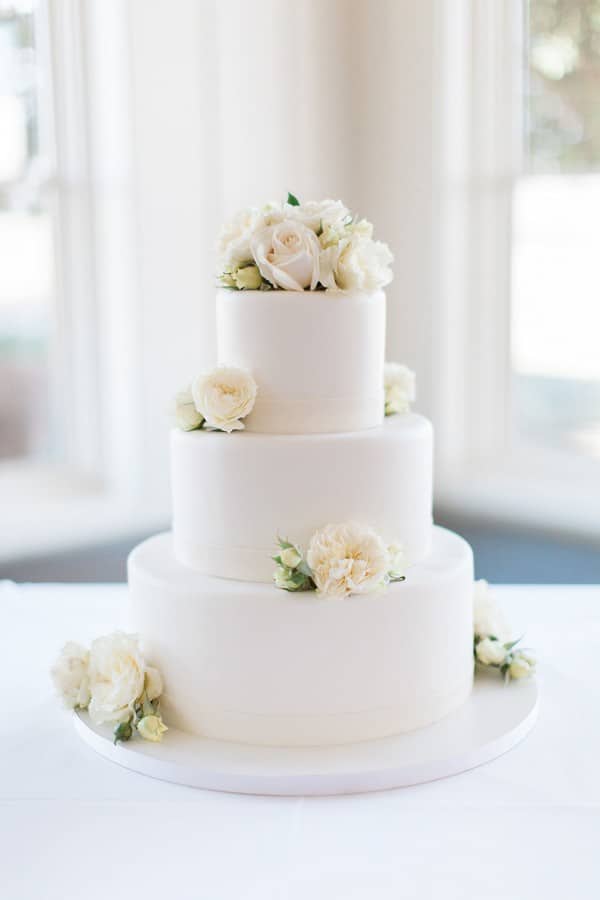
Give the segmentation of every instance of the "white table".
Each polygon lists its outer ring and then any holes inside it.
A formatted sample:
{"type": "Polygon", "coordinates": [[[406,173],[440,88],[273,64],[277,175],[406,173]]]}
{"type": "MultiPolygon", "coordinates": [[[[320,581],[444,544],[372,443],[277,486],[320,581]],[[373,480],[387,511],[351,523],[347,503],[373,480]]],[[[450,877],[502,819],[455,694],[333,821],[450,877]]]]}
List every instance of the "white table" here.
{"type": "Polygon", "coordinates": [[[527,628],[527,643],[538,650],[542,694],[539,724],[525,742],[502,758],[469,773],[427,785],[370,795],[309,799],[267,798],[210,793],[155,781],[117,767],[94,754],[76,735],[68,715],[57,706],[47,674],[55,655],[66,638],[87,641],[120,625],[126,590],[123,585],[0,585],[2,620],[0,664],[0,897],[10,900],[120,900],[127,897],[182,900],[387,900],[393,898],[473,898],[585,900],[600,897],[600,587],[498,587],[498,598],[517,627],[527,628]]]}

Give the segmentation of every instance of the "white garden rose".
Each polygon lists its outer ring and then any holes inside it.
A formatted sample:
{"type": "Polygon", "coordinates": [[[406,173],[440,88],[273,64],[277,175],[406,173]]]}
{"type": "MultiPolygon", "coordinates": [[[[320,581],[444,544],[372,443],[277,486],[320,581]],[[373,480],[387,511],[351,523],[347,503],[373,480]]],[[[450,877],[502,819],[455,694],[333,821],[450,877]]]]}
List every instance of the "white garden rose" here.
{"type": "Polygon", "coordinates": [[[265,222],[262,211],[254,208],[248,208],[240,211],[222,229],[217,245],[217,263],[219,276],[225,272],[233,272],[243,264],[251,262],[252,258],[250,243],[252,237],[256,230],[264,227],[265,222]]]}
{"type": "Polygon", "coordinates": [[[178,427],[185,431],[190,431],[201,427],[205,418],[202,415],[196,408],[191,390],[187,389],[178,393],[175,398],[175,420],[178,427]]]}
{"type": "Polygon", "coordinates": [[[385,414],[388,415],[409,412],[411,403],[415,401],[416,389],[416,382],[415,373],[406,366],[401,364],[391,362],[385,364],[384,375],[385,405],[385,414]]]}
{"type": "Polygon", "coordinates": [[[59,657],[51,671],[51,676],[55,686],[65,705],[69,708],[86,708],[90,700],[88,669],[89,653],[85,648],[74,642],[68,642],[64,646],[59,657]]]}
{"type": "Polygon", "coordinates": [[[506,657],[506,651],[502,643],[496,640],[489,638],[485,638],[477,643],[475,650],[478,661],[485,665],[493,665],[498,666],[502,664],[506,657]]]}
{"type": "Polygon", "coordinates": [[[370,291],[382,288],[392,280],[392,272],[389,266],[393,260],[393,256],[387,245],[381,242],[373,240],[358,232],[352,234],[350,239],[339,244],[339,253],[335,269],[335,280],[338,288],[345,290],[357,290],[370,291]]]}
{"type": "Polygon", "coordinates": [[[329,227],[335,226],[351,219],[350,211],[339,200],[326,199],[322,201],[308,201],[297,206],[285,205],[285,217],[301,223],[316,233],[329,227]]]}
{"type": "Polygon", "coordinates": [[[320,246],[317,236],[312,230],[301,223],[291,220],[285,220],[280,223],[263,229],[255,234],[251,241],[252,255],[263,277],[275,287],[286,290],[299,291],[309,288],[314,291],[319,281],[319,264],[320,246]]]}
{"type": "Polygon", "coordinates": [[[370,528],[351,523],[336,525],[329,525],[314,534],[310,542],[306,558],[318,592],[333,596],[344,596],[372,591],[383,584],[390,568],[390,560],[387,547],[378,535],[370,528]]]}
{"type": "Polygon", "coordinates": [[[136,701],[142,694],[144,687],[145,666],[136,636],[119,632],[96,639],[91,645],[89,660],[89,678],[91,699],[89,706],[90,716],[95,723],[112,722],[124,722],[131,716],[136,701]]]}
{"type": "Polygon", "coordinates": [[[494,636],[502,643],[510,642],[511,636],[510,629],[506,620],[494,602],[488,583],[484,580],[475,581],[474,590],[474,634],[481,638],[494,636]]]}
{"type": "Polygon", "coordinates": [[[209,373],[199,376],[193,383],[191,389],[196,408],[203,416],[208,426],[227,432],[243,429],[244,425],[240,420],[249,414],[254,406],[258,387],[251,375],[243,369],[225,366],[219,366],[209,373]]]}

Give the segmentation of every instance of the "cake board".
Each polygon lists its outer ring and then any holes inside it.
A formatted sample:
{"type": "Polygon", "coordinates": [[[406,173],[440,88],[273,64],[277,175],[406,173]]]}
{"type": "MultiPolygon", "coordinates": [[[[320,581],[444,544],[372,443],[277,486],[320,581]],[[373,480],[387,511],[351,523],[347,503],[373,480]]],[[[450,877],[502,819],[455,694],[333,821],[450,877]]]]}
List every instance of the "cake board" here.
{"type": "Polygon", "coordinates": [[[75,727],[82,739],[103,757],[133,771],[161,780],[203,789],[248,794],[288,796],[334,795],[377,791],[425,783],[467,771],[499,757],[524,739],[535,724],[538,708],[538,684],[532,680],[504,685],[496,673],[483,673],[477,677],[470,699],[457,710],[429,727],[399,736],[335,747],[279,748],[244,745],[205,739],[170,728],[160,745],[137,739],[114,745],[111,725],[93,725],[87,712],[75,712],[75,727]]]}

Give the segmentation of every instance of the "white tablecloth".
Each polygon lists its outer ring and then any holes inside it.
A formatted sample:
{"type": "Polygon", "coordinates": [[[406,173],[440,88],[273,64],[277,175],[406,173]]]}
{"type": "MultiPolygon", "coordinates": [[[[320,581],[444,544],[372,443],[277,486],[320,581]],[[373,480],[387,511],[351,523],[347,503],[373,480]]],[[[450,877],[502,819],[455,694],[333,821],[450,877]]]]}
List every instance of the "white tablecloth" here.
{"type": "Polygon", "coordinates": [[[431,784],[377,794],[329,798],[295,799],[226,795],[170,785],[129,772],[100,758],[77,737],[68,715],[56,705],[47,672],[64,639],[88,640],[121,624],[125,586],[24,585],[0,584],[2,617],[0,669],[0,897],[10,900],[120,900],[125,897],[224,900],[387,900],[391,898],[549,898],[583,900],[600,898],[600,589],[596,587],[498,587],[498,599],[539,655],[542,698],[539,723],[526,741],[500,759],[471,772],[431,784]]]}

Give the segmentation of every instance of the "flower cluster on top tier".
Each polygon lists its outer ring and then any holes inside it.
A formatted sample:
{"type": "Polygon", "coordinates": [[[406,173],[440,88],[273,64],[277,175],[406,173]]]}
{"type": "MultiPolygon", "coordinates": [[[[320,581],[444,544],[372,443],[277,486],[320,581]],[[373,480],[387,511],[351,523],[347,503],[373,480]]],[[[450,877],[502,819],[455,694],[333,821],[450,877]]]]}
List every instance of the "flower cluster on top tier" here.
{"type": "Polygon", "coordinates": [[[113,723],[114,742],[129,740],[135,731],[146,740],[158,742],[167,730],[160,715],[159,699],[163,691],[162,679],[158,670],[146,664],[136,636],[118,632],[95,639],[89,650],[74,642],[66,643],[51,672],[53,682],[65,705],[72,709],[87,709],[92,720],[96,724],[113,723]]]}
{"type": "Polygon", "coordinates": [[[393,257],[387,245],[373,239],[373,227],[371,223],[355,216],[339,201],[327,199],[323,201],[300,203],[294,195],[290,194],[284,204],[271,203],[260,209],[251,208],[240,211],[223,229],[218,244],[217,272],[220,283],[225,287],[241,290],[265,290],[280,289],[294,291],[325,289],[372,291],[384,287],[392,280],[391,264],[393,257]]]}
{"type": "Polygon", "coordinates": [[[371,592],[383,588],[391,582],[404,580],[404,556],[402,547],[397,544],[387,545],[372,528],[350,522],[325,526],[311,537],[305,558],[299,547],[286,540],[278,539],[279,553],[273,558],[277,566],[274,575],[275,586],[288,591],[316,591],[321,594],[340,597],[371,592]]]}
{"type": "Polygon", "coordinates": [[[474,652],[475,660],[479,665],[498,669],[507,681],[526,678],[535,674],[536,660],[530,650],[516,648],[521,639],[511,640],[510,628],[501,612],[493,601],[488,583],[484,580],[480,580],[475,583],[474,600],[474,652]]]}

